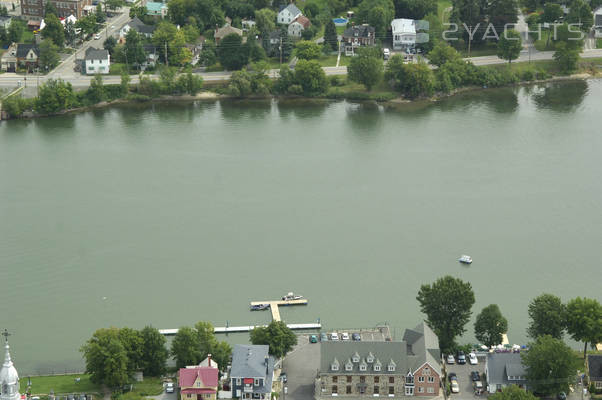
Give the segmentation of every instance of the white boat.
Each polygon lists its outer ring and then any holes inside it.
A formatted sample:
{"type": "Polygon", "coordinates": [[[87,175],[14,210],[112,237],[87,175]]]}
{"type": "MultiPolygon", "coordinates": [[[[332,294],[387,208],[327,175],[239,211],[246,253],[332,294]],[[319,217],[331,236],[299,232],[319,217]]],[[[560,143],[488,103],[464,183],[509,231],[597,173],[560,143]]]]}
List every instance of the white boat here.
{"type": "Polygon", "coordinates": [[[467,264],[471,264],[472,262],[472,258],[470,256],[466,255],[463,255],[457,260],[461,263],[467,264]]]}
{"type": "Polygon", "coordinates": [[[284,301],[293,300],[298,300],[303,299],[303,296],[299,295],[295,295],[293,292],[289,292],[288,294],[282,297],[283,302],[284,301]]]}

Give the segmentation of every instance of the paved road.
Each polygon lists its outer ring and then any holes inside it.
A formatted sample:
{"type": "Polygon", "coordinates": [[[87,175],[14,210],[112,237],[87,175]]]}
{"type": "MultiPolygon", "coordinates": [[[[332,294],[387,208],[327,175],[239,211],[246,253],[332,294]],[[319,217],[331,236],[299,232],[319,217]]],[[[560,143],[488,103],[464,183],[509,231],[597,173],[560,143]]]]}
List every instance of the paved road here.
{"type": "Polygon", "coordinates": [[[315,379],[319,368],[320,358],[320,343],[313,344],[309,342],[307,335],[298,336],[298,345],[284,358],[283,369],[287,374],[288,381],[285,386],[287,387],[287,393],[285,397],[281,397],[282,400],[312,400],[314,396],[315,379]]]}

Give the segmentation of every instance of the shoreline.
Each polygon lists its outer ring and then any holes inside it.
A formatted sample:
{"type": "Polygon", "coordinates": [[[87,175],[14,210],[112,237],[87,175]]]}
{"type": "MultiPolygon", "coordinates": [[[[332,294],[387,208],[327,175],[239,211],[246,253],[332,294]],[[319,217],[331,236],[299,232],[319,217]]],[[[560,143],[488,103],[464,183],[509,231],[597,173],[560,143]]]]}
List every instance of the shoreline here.
{"type": "Polygon", "coordinates": [[[516,87],[522,87],[547,83],[584,80],[602,79],[602,74],[594,73],[579,73],[563,76],[555,76],[541,80],[523,81],[509,85],[494,87],[487,87],[469,86],[456,89],[448,93],[437,93],[430,97],[426,98],[407,99],[401,96],[388,100],[383,101],[372,99],[357,99],[342,97],[333,98],[327,95],[318,97],[308,97],[297,95],[279,95],[236,97],[211,91],[202,91],[195,95],[163,95],[143,101],[132,99],[123,98],[110,101],[104,101],[90,106],[73,108],[50,114],[37,114],[33,112],[24,113],[21,117],[1,119],[3,121],[23,119],[28,120],[71,114],[106,108],[116,105],[145,104],[156,104],[166,102],[183,102],[229,100],[242,101],[290,100],[303,102],[328,101],[345,101],[357,103],[376,103],[384,106],[391,107],[424,103],[435,103],[457,95],[486,90],[516,87]]]}

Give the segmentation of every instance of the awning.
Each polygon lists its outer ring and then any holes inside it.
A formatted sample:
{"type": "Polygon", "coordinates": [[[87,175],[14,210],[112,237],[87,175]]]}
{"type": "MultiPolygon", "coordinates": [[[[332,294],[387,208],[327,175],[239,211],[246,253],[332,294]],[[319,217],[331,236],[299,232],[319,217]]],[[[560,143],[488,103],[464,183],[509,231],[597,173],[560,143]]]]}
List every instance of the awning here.
{"type": "Polygon", "coordinates": [[[254,381],[253,378],[244,378],[243,382],[245,383],[243,384],[253,384],[254,381]]]}

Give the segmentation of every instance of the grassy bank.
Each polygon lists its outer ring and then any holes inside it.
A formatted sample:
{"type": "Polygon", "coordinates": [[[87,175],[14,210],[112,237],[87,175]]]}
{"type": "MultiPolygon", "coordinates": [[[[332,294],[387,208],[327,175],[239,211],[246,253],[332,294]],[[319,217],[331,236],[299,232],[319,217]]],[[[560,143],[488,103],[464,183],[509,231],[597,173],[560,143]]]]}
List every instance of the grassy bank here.
{"type": "MultiPolygon", "coordinates": [[[[90,376],[85,374],[76,374],[72,375],[40,376],[35,377],[31,377],[31,391],[32,395],[41,395],[48,394],[52,391],[57,394],[60,393],[100,393],[101,391],[100,386],[95,384],[90,381],[90,376]]],[[[22,377],[21,382],[22,387],[26,387],[28,378],[22,377]]]]}
{"type": "Polygon", "coordinates": [[[145,377],[142,382],[137,382],[133,383],[133,392],[142,396],[155,396],[161,394],[163,391],[163,383],[161,378],[155,377],[145,377]]]}

